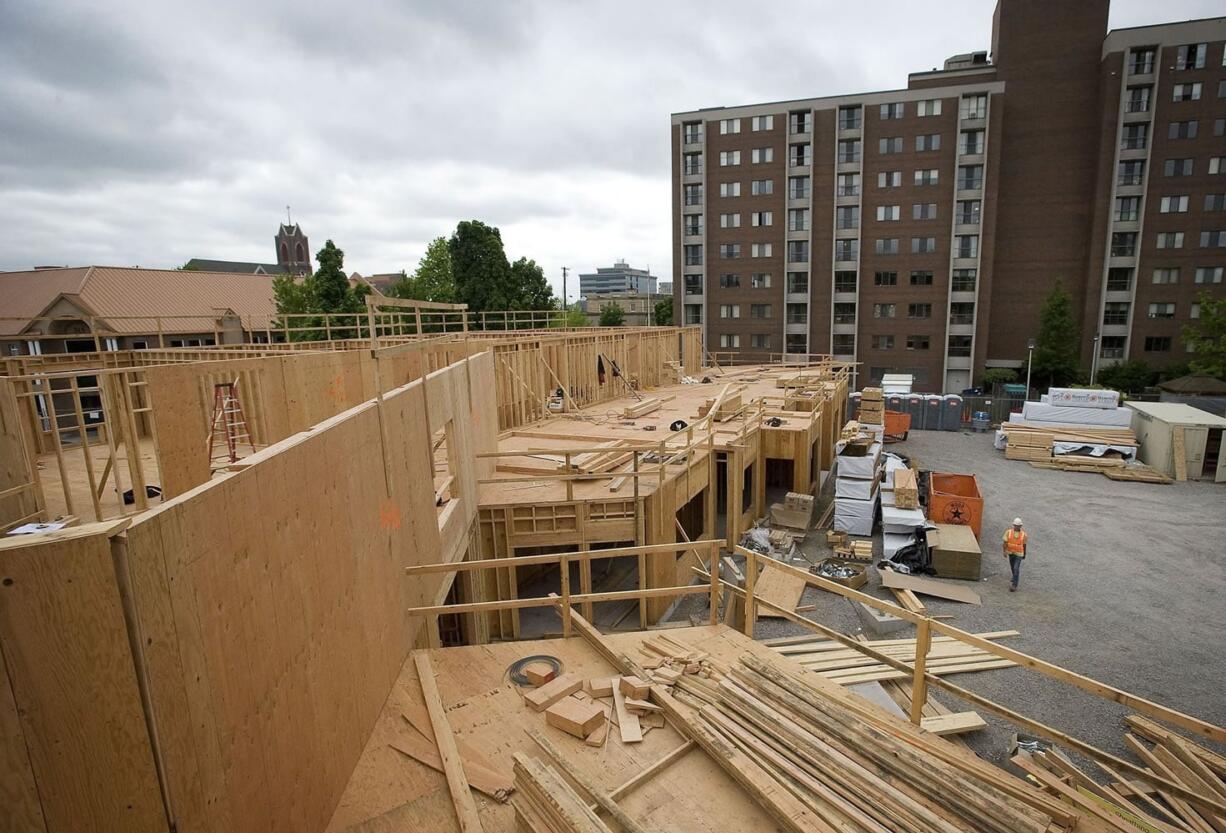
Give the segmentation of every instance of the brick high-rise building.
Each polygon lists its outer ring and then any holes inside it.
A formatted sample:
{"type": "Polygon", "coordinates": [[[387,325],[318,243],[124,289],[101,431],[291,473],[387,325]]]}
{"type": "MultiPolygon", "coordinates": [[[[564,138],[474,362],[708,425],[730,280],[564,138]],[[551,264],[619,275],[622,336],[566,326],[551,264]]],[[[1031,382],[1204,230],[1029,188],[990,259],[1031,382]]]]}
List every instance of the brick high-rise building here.
{"type": "Polygon", "coordinates": [[[757,360],[784,353],[827,353],[860,363],[860,385],[893,371],[915,373],[917,389],[959,391],[980,379],[984,368],[1024,366],[1043,300],[1057,280],[1068,290],[1081,317],[1084,363],[1141,358],[1157,366],[1187,359],[1180,328],[1196,315],[1194,297],[1203,288],[1220,294],[1226,257],[1226,56],[1226,17],[1107,32],[1108,0],[1000,0],[994,14],[992,50],[951,57],[941,70],[912,73],[906,89],[679,113],[672,116],[674,295],[681,321],[703,324],[707,349],[757,360]]]}

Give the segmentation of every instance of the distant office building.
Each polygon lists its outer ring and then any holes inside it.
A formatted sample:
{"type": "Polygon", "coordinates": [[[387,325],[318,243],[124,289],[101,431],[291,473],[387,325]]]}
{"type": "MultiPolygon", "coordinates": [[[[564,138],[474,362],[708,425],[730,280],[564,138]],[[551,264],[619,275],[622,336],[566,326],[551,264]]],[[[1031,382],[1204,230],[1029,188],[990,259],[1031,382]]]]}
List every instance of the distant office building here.
{"type": "Polygon", "coordinates": [[[1072,297],[1080,325],[1084,367],[1138,358],[1159,366],[1189,359],[1181,330],[1198,317],[1197,293],[1225,291],[1226,247],[1226,17],[1107,31],[1109,0],[998,0],[993,20],[992,50],[954,56],[940,69],[909,74],[907,89],[691,111],[672,115],[674,277],[678,324],[702,325],[707,349],[764,357],[778,352],[827,354],[858,363],[859,385],[875,382],[890,371],[914,374],[917,391],[960,390],[979,380],[986,368],[1023,366],[1044,299],[1058,279],[1072,297]]]}
{"type": "Polygon", "coordinates": [[[595,274],[580,274],[580,295],[585,297],[590,295],[620,292],[656,294],[657,278],[645,270],[633,268],[623,261],[618,261],[611,267],[598,267],[595,274]]]}
{"type": "Polygon", "coordinates": [[[671,295],[673,292],[673,281],[660,281],[658,284],[658,293],[662,295],[671,295]]]}
{"type": "Polygon", "coordinates": [[[603,309],[609,305],[621,308],[623,315],[622,326],[648,326],[654,324],[654,305],[664,297],[657,294],[635,293],[618,293],[591,294],[580,300],[580,304],[591,326],[597,326],[603,309]]]}

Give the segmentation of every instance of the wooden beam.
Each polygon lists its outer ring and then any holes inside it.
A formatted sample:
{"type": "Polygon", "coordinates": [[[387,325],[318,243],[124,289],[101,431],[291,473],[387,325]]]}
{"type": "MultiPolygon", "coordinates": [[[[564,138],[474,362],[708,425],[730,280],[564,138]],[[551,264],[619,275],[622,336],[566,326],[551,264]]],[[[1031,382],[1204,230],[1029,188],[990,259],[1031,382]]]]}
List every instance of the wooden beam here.
{"type": "Polygon", "coordinates": [[[455,812],[461,833],[483,833],[483,829],[467,778],[465,774],[452,731],[447,721],[443,705],[437,687],[431,662],[427,651],[415,651],[414,661],[428,712],[435,740],[444,769],[455,812]]]}
{"type": "Polygon", "coordinates": [[[613,817],[626,833],[646,833],[645,829],[626,814],[617,804],[611,795],[603,790],[582,772],[567,760],[551,742],[537,731],[529,730],[528,734],[567,776],[581,787],[589,794],[599,807],[607,812],[613,817]]]}

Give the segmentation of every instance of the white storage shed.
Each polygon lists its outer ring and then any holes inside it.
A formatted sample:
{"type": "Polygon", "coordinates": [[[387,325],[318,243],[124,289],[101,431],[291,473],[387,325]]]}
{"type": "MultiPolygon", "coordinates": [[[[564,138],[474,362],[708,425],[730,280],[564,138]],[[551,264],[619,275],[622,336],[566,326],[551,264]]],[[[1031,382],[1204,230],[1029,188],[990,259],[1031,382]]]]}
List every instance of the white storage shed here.
{"type": "Polygon", "coordinates": [[[1129,402],[1125,405],[1133,411],[1131,426],[1138,439],[1140,461],[1171,477],[1176,477],[1175,449],[1182,442],[1187,478],[1191,480],[1211,480],[1217,482],[1226,482],[1226,457],[1223,453],[1223,436],[1226,431],[1226,419],[1182,403],[1164,402],[1129,402]]]}

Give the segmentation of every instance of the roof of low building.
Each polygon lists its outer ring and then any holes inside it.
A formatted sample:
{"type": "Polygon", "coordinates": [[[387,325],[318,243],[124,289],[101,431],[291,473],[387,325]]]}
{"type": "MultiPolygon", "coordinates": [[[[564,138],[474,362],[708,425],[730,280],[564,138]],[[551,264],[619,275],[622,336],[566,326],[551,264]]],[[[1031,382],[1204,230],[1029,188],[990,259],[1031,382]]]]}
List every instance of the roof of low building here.
{"type": "Polygon", "coordinates": [[[285,266],[278,264],[210,259],[192,258],[184,266],[189,271],[226,272],[232,273],[257,274],[262,273],[275,275],[284,274],[288,271],[285,266]]]}
{"type": "Polygon", "coordinates": [[[95,320],[96,328],[122,334],[146,334],[159,332],[158,319],[162,319],[160,332],[200,333],[212,331],[218,318],[230,311],[257,328],[268,326],[276,314],[272,275],[219,272],[92,266],[19,272],[0,272],[0,335],[13,336],[28,332],[46,332],[46,322],[31,321],[44,315],[61,297],[95,320]]]}
{"type": "Polygon", "coordinates": [[[1226,382],[1206,374],[1190,374],[1163,382],[1158,387],[1164,391],[1192,395],[1213,396],[1226,395],[1226,382]]]}
{"type": "Polygon", "coordinates": [[[1226,427],[1226,418],[1221,417],[1183,403],[1167,402],[1142,402],[1132,401],[1125,404],[1133,409],[1169,424],[1180,425],[1190,425],[1216,427],[1226,427]]]}

